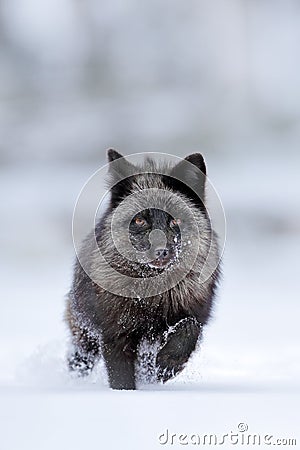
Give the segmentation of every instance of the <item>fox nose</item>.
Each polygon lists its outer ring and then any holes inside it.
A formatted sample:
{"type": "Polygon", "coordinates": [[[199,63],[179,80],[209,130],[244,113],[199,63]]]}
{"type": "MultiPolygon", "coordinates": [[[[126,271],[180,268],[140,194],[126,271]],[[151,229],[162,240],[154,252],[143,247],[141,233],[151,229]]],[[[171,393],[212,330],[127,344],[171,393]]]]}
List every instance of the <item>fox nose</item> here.
{"type": "Polygon", "coordinates": [[[157,248],[155,251],[155,257],[161,259],[162,259],[166,258],[169,254],[169,250],[166,248],[157,248]]]}

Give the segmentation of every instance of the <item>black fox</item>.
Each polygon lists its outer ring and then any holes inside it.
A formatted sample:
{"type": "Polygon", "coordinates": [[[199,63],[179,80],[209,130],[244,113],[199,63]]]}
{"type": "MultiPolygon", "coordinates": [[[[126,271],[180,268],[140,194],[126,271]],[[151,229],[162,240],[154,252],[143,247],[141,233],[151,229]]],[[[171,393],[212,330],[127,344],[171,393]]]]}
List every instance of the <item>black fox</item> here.
{"type": "Polygon", "coordinates": [[[201,336],[202,329],[209,319],[220,273],[217,237],[211,226],[205,203],[206,166],[202,154],[192,154],[172,167],[147,159],[141,167],[133,165],[115,150],[108,150],[110,180],[110,202],[106,211],[85,240],[75,263],[73,284],[67,299],[66,320],[72,336],[73,348],[68,358],[69,369],[81,375],[88,374],[100,357],[104,358],[111,388],[118,389],[136,389],[138,356],[141,343],[146,340],[151,345],[158,342],[158,348],[155,356],[154,371],[156,380],[164,382],[177,375],[184,367],[201,336]]]}

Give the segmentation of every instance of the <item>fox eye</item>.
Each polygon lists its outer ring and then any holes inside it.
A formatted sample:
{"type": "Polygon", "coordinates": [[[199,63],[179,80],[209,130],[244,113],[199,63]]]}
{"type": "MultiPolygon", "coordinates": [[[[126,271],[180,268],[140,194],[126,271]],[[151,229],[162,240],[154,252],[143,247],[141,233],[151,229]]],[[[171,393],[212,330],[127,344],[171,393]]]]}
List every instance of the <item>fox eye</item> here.
{"type": "Polygon", "coordinates": [[[146,220],[141,217],[136,217],[135,220],[135,224],[139,226],[142,226],[146,224],[146,220]]]}
{"type": "Polygon", "coordinates": [[[179,218],[175,219],[171,219],[170,224],[171,227],[178,226],[181,224],[181,219],[179,218]]]}

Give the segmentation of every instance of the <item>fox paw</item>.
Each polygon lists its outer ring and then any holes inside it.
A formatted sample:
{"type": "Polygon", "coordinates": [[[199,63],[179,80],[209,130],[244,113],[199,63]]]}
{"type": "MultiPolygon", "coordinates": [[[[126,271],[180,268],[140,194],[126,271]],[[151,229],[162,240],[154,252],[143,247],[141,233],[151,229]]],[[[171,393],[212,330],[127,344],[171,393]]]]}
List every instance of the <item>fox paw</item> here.
{"type": "Polygon", "coordinates": [[[173,326],[166,335],[166,339],[165,343],[158,353],[156,359],[156,372],[158,380],[164,382],[174,377],[182,371],[190,356],[194,350],[201,330],[201,324],[193,318],[185,318],[173,326]]]}

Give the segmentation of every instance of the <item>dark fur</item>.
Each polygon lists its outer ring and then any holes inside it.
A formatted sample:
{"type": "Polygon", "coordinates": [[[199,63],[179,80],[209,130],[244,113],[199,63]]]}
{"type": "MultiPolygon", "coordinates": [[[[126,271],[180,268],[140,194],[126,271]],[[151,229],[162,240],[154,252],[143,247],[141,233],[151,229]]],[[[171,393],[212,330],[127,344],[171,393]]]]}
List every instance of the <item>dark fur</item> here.
{"type": "MultiPolygon", "coordinates": [[[[126,179],[119,182],[111,190],[111,200],[108,209],[95,228],[97,242],[108,262],[118,270],[138,279],[146,274],[150,277],[162,269],[142,266],[139,262],[129,263],[119,254],[111,241],[110,224],[113,211],[129,194],[145,187],[158,187],[176,193],[190,205],[198,215],[202,224],[201,237],[203,244],[196,262],[186,277],[175,286],[162,294],[143,298],[134,298],[117,296],[104,289],[91,280],[77,260],[75,266],[73,285],[68,297],[66,313],[66,320],[70,329],[74,348],[69,358],[69,368],[83,375],[90,372],[101,353],[105,361],[108,372],[110,387],[117,389],[136,389],[136,367],[139,345],[145,339],[150,343],[158,340],[160,345],[156,358],[155,367],[156,378],[164,382],[180,372],[194,350],[201,335],[202,328],[209,320],[220,268],[215,269],[209,279],[201,282],[200,277],[201,264],[207,255],[207,242],[212,239],[213,261],[219,258],[215,234],[211,229],[205,206],[204,194],[206,169],[204,161],[200,154],[191,155],[185,159],[191,163],[189,174],[181,163],[169,169],[169,175],[160,175],[159,170],[151,161],[147,161],[142,175],[133,175],[134,167],[115,151],[111,149],[108,154],[109,161],[120,161],[111,175],[115,182],[126,174],[126,179]],[[201,198],[183,182],[175,179],[178,174],[186,178],[190,185],[197,187],[201,198]],[[193,167],[200,169],[202,174],[197,171],[193,172],[193,167]]],[[[169,250],[169,256],[173,254],[172,244],[175,233],[180,243],[180,233],[176,226],[169,227],[170,217],[163,212],[158,210],[144,212],[148,221],[163,230],[170,239],[166,245],[169,250]]],[[[88,264],[92,264],[93,247],[92,234],[83,243],[82,252],[88,264]]],[[[134,223],[130,232],[132,243],[139,249],[143,249],[145,244],[144,235],[136,230],[134,223]]],[[[106,276],[99,268],[99,279],[106,276]]]]}

